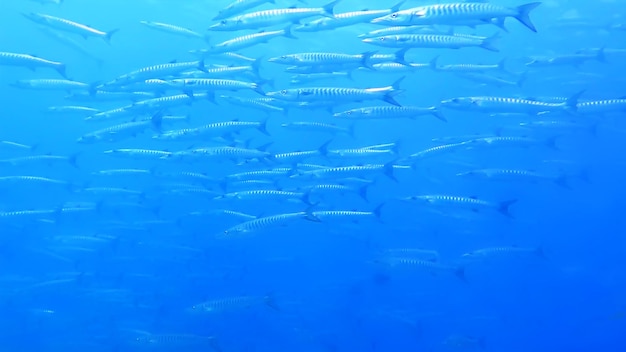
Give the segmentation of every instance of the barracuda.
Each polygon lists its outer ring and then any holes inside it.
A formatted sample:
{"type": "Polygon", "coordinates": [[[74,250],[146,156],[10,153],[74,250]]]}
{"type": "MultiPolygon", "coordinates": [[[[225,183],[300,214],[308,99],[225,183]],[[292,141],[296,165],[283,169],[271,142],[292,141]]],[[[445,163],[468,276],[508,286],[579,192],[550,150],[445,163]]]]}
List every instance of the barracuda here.
{"type": "Polygon", "coordinates": [[[95,37],[103,39],[109,45],[112,35],[116,33],[120,29],[114,29],[108,32],[104,32],[86,25],[65,19],[44,14],[36,13],[22,13],[23,16],[36,23],[40,24],[59,30],[79,35],[86,39],[89,37],[95,37]]]}
{"type": "Polygon", "coordinates": [[[57,71],[63,77],[67,78],[65,70],[67,69],[64,63],[58,62],[48,60],[31,55],[17,53],[7,52],[0,52],[0,65],[13,66],[18,66],[25,67],[29,69],[34,71],[37,67],[44,67],[51,68],[57,71]]]}
{"type": "Polygon", "coordinates": [[[455,35],[431,34],[405,34],[384,36],[375,38],[367,38],[362,40],[362,42],[384,47],[401,48],[438,48],[459,49],[465,47],[478,47],[498,53],[499,49],[494,46],[494,42],[499,38],[499,32],[490,37],[459,36],[455,35]]]}
{"type": "Polygon", "coordinates": [[[535,2],[522,5],[514,8],[497,5],[484,2],[465,2],[463,3],[451,3],[422,6],[396,12],[373,20],[372,23],[398,26],[399,25],[425,25],[430,24],[449,25],[464,24],[470,21],[481,21],[488,22],[495,18],[501,18],[512,17],[516,19],[531,30],[535,32],[537,31],[530,19],[529,13],[542,3],[535,2]]]}
{"type": "Polygon", "coordinates": [[[209,30],[224,31],[233,31],[245,29],[253,29],[287,23],[295,23],[308,17],[319,16],[334,17],[333,9],[335,5],[342,0],[336,0],[320,8],[290,8],[274,9],[254,12],[230,18],[224,19],[217,23],[209,27],[209,30]]]}
{"type": "Polygon", "coordinates": [[[393,105],[400,106],[400,104],[393,98],[397,95],[404,91],[399,88],[400,82],[405,78],[402,77],[390,86],[364,89],[354,88],[318,87],[290,89],[286,89],[279,91],[266,93],[268,97],[273,97],[282,100],[304,102],[331,101],[337,102],[344,101],[359,101],[380,99],[393,105]]]}

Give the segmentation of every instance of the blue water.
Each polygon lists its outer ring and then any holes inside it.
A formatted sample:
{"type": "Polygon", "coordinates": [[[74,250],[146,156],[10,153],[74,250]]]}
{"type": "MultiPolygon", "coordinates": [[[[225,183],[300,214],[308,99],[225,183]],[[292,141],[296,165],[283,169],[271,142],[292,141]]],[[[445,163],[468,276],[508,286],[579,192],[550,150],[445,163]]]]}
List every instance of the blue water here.
{"type": "MultiPolygon", "coordinates": [[[[494,64],[505,58],[507,75],[497,74],[510,83],[526,75],[521,85],[480,83],[449,72],[425,68],[406,73],[386,73],[364,68],[351,70],[352,80],[342,77],[293,86],[285,65],[268,62],[269,57],[308,52],[360,53],[376,50],[381,54],[397,50],[363,43],[357,35],[384,27],[367,23],[314,33],[293,32],[297,39],[279,37],[237,53],[261,60],[260,76],[275,82],[262,88],[267,92],[304,87],[384,88],[404,76],[396,99],[400,105],[439,108],[447,123],[430,115],[408,118],[351,121],[332,117],[333,113],[368,106],[391,106],[381,100],[334,104],[328,109],[289,108],[287,115],[228,104],[220,95],[254,99],[262,96],[250,90],[216,92],[216,103],[202,98],[173,108],[146,111],[110,121],[85,121],[86,114],[48,112],[51,106],[81,105],[103,111],[138,103],[130,100],[73,102],[65,90],[36,90],[12,86],[19,80],[63,78],[52,69],[0,65],[0,117],[0,351],[575,351],[622,351],[626,349],[626,300],[624,194],[626,124],[623,109],[586,114],[571,110],[542,114],[495,114],[442,107],[440,102],[458,97],[483,96],[541,99],[581,94],[578,103],[623,97],[626,50],[625,7],[618,1],[549,0],[530,13],[537,34],[508,17],[505,32],[492,25],[456,26],[453,32],[483,36],[499,32],[498,53],[475,47],[456,49],[410,48],[406,61],[425,64],[438,55],[437,65],[494,64]],[[154,139],[164,132],[235,120],[267,123],[268,136],[252,128],[218,141],[206,137],[169,141],[154,139]],[[156,115],[189,116],[188,121],[163,121],[163,127],[92,143],[77,143],[80,137],[100,129],[156,115]],[[275,154],[316,149],[329,140],[330,150],[396,143],[397,153],[382,145],[382,155],[352,157],[319,154],[296,163],[278,161],[275,154]],[[347,186],[346,192],[311,192],[307,203],[297,199],[220,199],[221,194],[256,189],[302,192],[321,183],[347,186]],[[233,146],[255,150],[269,143],[262,158],[177,158],[198,148],[233,146]],[[315,166],[322,167],[385,165],[392,175],[380,168],[353,179],[335,176],[322,179],[299,174],[315,166]],[[526,65],[536,56],[550,57],[599,51],[603,47],[606,63],[591,59],[583,63],[537,67],[526,65]],[[250,187],[236,184],[229,174],[289,167],[290,171],[250,187]],[[225,231],[252,219],[295,213],[296,217],[230,236],[225,231]],[[293,122],[320,122],[354,130],[354,135],[334,131],[292,130],[281,125],[293,122]],[[462,173],[487,169],[512,169],[535,173],[539,177],[471,177],[462,173]],[[170,157],[155,158],[121,157],[104,152],[126,147],[165,151],[170,157]],[[423,202],[406,197],[446,195],[485,201],[487,205],[423,202]],[[462,147],[421,158],[410,156],[428,148],[463,142],[462,147]],[[524,143],[481,144],[475,140],[501,136],[522,137],[524,143]],[[366,212],[362,215],[315,216],[331,210],[366,212]],[[501,247],[505,252],[476,256],[472,252],[501,247]],[[553,127],[519,125],[539,121],[561,123],[553,127]],[[506,212],[496,209],[503,201],[515,201],[506,212]],[[104,175],[101,170],[140,170],[104,175]],[[14,177],[39,176],[56,182],[14,177]],[[357,192],[368,183],[366,199],[357,192]],[[183,172],[196,172],[204,178],[184,176],[183,172]]],[[[8,0],[0,4],[0,51],[33,55],[66,64],[68,79],[100,85],[145,66],[199,59],[188,52],[263,29],[208,33],[212,19],[230,0],[65,1],[60,5],[8,0]],[[68,19],[105,31],[119,29],[110,42],[63,32],[75,45],[55,40],[20,13],[37,12],[68,19]],[[209,36],[209,43],[147,28],[139,21],[154,21],[179,25],[209,36]]],[[[334,12],[390,8],[396,1],[342,0],[334,12]]],[[[296,6],[319,7],[326,1],[275,1],[247,11],[296,6]]],[[[203,64],[240,65],[208,55],[203,64]]],[[[407,0],[402,9],[435,3],[407,0]]],[[[516,7],[520,1],[493,0],[494,4],[516,7]]],[[[436,26],[446,35],[450,25],[436,26]]],[[[173,88],[166,95],[184,94],[173,88]]],[[[286,25],[264,28],[277,31],[286,25]]],[[[255,78],[231,78],[251,82],[255,78]]]]}

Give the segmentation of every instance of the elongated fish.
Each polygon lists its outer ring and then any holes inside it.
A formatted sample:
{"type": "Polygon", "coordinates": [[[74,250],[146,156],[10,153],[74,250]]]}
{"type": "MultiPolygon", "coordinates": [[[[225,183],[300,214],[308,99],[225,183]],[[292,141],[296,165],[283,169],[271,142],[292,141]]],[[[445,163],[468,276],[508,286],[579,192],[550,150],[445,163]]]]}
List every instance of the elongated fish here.
{"type": "Polygon", "coordinates": [[[271,39],[279,37],[284,37],[292,39],[297,39],[291,32],[291,25],[290,25],[281,30],[271,31],[261,31],[257,33],[242,36],[234,38],[212,46],[208,51],[209,54],[218,53],[232,52],[264,43],[266,43],[271,39]]]}
{"type": "Polygon", "coordinates": [[[411,106],[375,106],[371,107],[357,108],[333,114],[333,117],[339,118],[356,119],[384,119],[405,118],[409,118],[413,119],[421,115],[430,114],[442,121],[447,122],[447,120],[439,110],[435,107],[430,107],[426,108],[411,106]]]}
{"type": "Polygon", "coordinates": [[[110,45],[111,36],[116,33],[119,29],[114,29],[108,32],[104,32],[86,25],[66,19],[44,14],[36,13],[27,13],[29,14],[22,13],[25,17],[37,23],[48,26],[55,29],[72,33],[79,35],[86,39],[89,37],[96,37],[102,39],[110,45]]]}
{"type": "Polygon", "coordinates": [[[308,17],[319,16],[334,17],[333,9],[335,5],[342,0],[336,0],[320,8],[285,8],[266,10],[249,13],[234,17],[225,19],[209,27],[209,30],[224,31],[233,31],[245,29],[252,29],[288,23],[295,23],[308,17]]]}
{"type": "Polygon", "coordinates": [[[506,247],[492,247],[476,250],[463,254],[462,257],[468,259],[484,259],[496,257],[534,257],[541,258],[545,259],[545,255],[541,247],[537,247],[533,248],[527,247],[508,246],[506,247]]]}
{"type": "Polygon", "coordinates": [[[64,63],[58,62],[48,60],[31,55],[25,54],[6,52],[0,52],[0,65],[13,66],[18,66],[25,67],[29,69],[34,71],[37,67],[44,67],[51,68],[57,71],[63,77],[67,78],[66,73],[66,67],[64,63]]]}
{"type": "Polygon", "coordinates": [[[380,99],[393,105],[400,106],[400,104],[393,98],[402,92],[399,86],[404,77],[402,77],[390,86],[364,89],[356,88],[320,87],[285,89],[273,92],[267,92],[267,96],[283,100],[303,102],[330,101],[338,102],[345,101],[351,102],[380,99]]]}
{"type": "Polygon", "coordinates": [[[239,296],[216,299],[203,302],[194,305],[189,308],[187,312],[194,313],[212,313],[243,309],[251,307],[256,305],[263,304],[275,310],[279,310],[274,298],[271,294],[263,296],[239,296]]]}
{"type": "Polygon", "coordinates": [[[349,26],[361,23],[366,23],[376,18],[392,13],[397,12],[406,0],[402,0],[389,9],[375,10],[370,10],[366,9],[362,10],[335,14],[334,17],[326,17],[306,23],[295,28],[295,31],[306,32],[315,32],[349,26]]]}
{"type": "Polygon", "coordinates": [[[17,80],[12,86],[24,89],[43,90],[61,90],[71,92],[75,90],[86,91],[93,95],[96,91],[96,84],[90,84],[76,81],[60,79],[32,79],[30,80],[17,80]]]}
{"type": "Polygon", "coordinates": [[[145,26],[159,31],[176,35],[188,38],[197,38],[202,39],[208,42],[208,36],[199,33],[187,28],[175,25],[166,23],[149,21],[140,21],[140,25],[141,24],[145,26]]]}
{"type": "MultiPolygon", "coordinates": [[[[274,4],[276,0],[237,0],[232,3],[223,9],[219,11],[217,16],[216,16],[211,20],[219,20],[235,16],[248,10],[266,3],[270,3],[274,4]]],[[[304,2],[303,0],[299,0],[300,2],[304,2]]]]}
{"type": "Polygon", "coordinates": [[[470,197],[446,195],[419,195],[417,196],[411,196],[402,199],[407,200],[416,200],[425,202],[429,204],[441,206],[464,207],[476,211],[482,208],[489,208],[497,210],[500,213],[508,217],[512,217],[509,211],[509,207],[518,201],[515,199],[504,201],[497,203],[487,201],[479,199],[476,197],[470,197]]]}
{"type": "Polygon", "coordinates": [[[531,11],[541,4],[541,2],[535,2],[522,5],[514,8],[483,2],[463,2],[461,3],[449,3],[429,5],[417,7],[400,11],[372,20],[372,23],[397,26],[402,25],[425,25],[429,24],[450,25],[465,24],[471,21],[489,21],[494,18],[501,18],[512,17],[516,19],[531,30],[535,32],[537,31],[529,16],[530,11],[531,11]]]}
{"type": "Polygon", "coordinates": [[[470,111],[476,111],[494,113],[522,113],[535,115],[540,113],[560,111],[565,112],[577,112],[577,107],[578,97],[584,92],[579,92],[568,99],[563,103],[548,103],[520,98],[504,97],[483,96],[473,97],[462,97],[445,100],[441,102],[442,107],[459,110],[470,111]]]}
{"type": "Polygon", "coordinates": [[[218,239],[225,239],[250,234],[268,228],[285,224],[294,220],[301,219],[306,219],[307,215],[307,212],[298,212],[294,213],[287,213],[263,217],[241,223],[226,230],[217,236],[218,239]]]}
{"type": "Polygon", "coordinates": [[[267,59],[270,62],[289,65],[302,66],[321,66],[326,65],[330,66],[339,65],[348,65],[352,64],[361,65],[364,67],[372,68],[372,56],[377,52],[373,51],[355,55],[337,53],[315,52],[310,52],[284,55],[267,59]]]}
{"type": "Polygon", "coordinates": [[[438,48],[459,49],[465,47],[479,47],[491,51],[497,52],[500,50],[493,44],[499,37],[499,32],[490,37],[460,36],[455,35],[433,34],[404,34],[384,36],[380,37],[363,39],[362,42],[384,47],[401,48],[438,48]]]}

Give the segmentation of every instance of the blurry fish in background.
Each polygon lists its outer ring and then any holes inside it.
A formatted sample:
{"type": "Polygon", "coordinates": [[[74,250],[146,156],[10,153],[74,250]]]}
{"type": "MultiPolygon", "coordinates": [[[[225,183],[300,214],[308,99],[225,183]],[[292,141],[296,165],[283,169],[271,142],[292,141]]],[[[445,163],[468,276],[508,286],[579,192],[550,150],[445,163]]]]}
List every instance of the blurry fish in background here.
{"type": "Polygon", "coordinates": [[[34,71],[39,67],[44,67],[51,68],[57,71],[63,77],[67,78],[66,73],[66,67],[64,63],[52,61],[26,54],[15,53],[7,52],[0,52],[0,65],[13,66],[18,66],[27,68],[34,71]]]}
{"type": "Polygon", "coordinates": [[[74,51],[78,53],[82,56],[96,63],[99,68],[105,63],[103,59],[96,56],[88,50],[79,42],[73,38],[63,33],[49,27],[41,25],[35,27],[40,30],[44,34],[48,37],[58,42],[74,51]]]}
{"type": "Polygon", "coordinates": [[[66,19],[45,14],[35,13],[23,13],[22,15],[28,19],[43,26],[47,26],[53,29],[63,31],[81,36],[86,39],[89,37],[95,37],[103,39],[109,45],[112,35],[116,33],[120,29],[114,29],[108,32],[104,32],[86,25],[66,19]]]}
{"type": "Polygon", "coordinates": [[[159,31],[176,35],[188,38],[197,39],[201,39],[207,42],[209,41],[209,35],[204,35],[187,28],[171,24],[160,22],[148,21],[144,21],[146,20],[138,22],[145,26],[159,31]]]}

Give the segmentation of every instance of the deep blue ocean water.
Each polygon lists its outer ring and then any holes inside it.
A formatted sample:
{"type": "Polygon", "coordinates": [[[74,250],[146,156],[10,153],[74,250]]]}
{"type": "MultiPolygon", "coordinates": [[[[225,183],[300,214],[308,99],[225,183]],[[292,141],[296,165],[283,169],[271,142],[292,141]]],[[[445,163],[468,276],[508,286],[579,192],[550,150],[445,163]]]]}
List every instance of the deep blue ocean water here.
{"type": "MultiPolygon", "coordinates": [[[[260,73],[217,77],[261,84],[264,93],[307,87],[385,88],[404,76],[395,99],[400,105],[437,108],[447,123],[428,113],[414,118],[346,119],[332,114],[363,107],[394,106],[381,100],[335,99],[321,107],[291,105],[285,113],[232,105],[222,95],[254,100],[263,96],[254,90],[215,90],[215,102],[201,97],[173,107],[139,106],[149,97],[205,92],[198,88],[148,91],[152,96],[108,100],[90,91],[122,89],[113,79],[150,65],[199,60],[192,52],[242,35],[286,28],[288,23],[237,31],[208,31],[219,11],[230,5],[230,0],[65,1],[61,4],[8,0],[0,2],[0,52],[26,54],[65,64],[68,79],[91,84],[91,89],[39,89],[17,85],[28,80],[64,79],[54,70],[0,64],[0,351],[626,351],[625,184],[626,101],[601,102],[625,95],[626,24],[624,3],[616,0],[590,1],[549,0],[530,12],[537,34],[510,17],[505,20],[506,31],[487,23],[472,27],[438,24],[427,29],[441,35],[491,36],[499,32],[496,52],[479,48],[410,48],[405,56],[409,63],[427,64],[436,57],[436,66],[390,73],[375,67],[313,65],[338,76],[296,85],[286,65],[270,62],[270,58],[306,52],[391,54],[399,50],[364,43],[358,35],[386,27],[366,22],[326,31],[302,32],[290,27],[296,39],[281,37],[236,52],[260,62],[260,73]],[[478,111],[478,104],[452,110],[441,102],[461,97],[501,97],[554,104],[539,112],[507,107],[491,112],[478,111]],[[66,19],[107,32],[118,28],[109,41],[39,25],[22,15],[34,12],[66,19]],[[167,132],[236,120],[258,124],[235,133],[208,133],[164,141],[167,132]],[[129,114],[100,121],[85,120],[95,112],[52,112],[51,107],[80,106],[102,111],[124,107],[129,114]],[[446,72],[445,65],[496,64],[504,59],[505,69],[471,75],[446,72]],[[155,30],[139,22],[152,21],[181,26],[208,36],[208,41],[155,30]],[[113,133],[100,130],[152,118],[163,125],[145,123],[137,133],[121,128],[113,133]],[[215,156],[202,152],[224,147],[258,155],[215,156]],[[278,154],[312,150],[310,157],[285,161],[278,154]],[[161,155],[127,155],[119,149],[159,150],[161,155]],[[232,176],[241,173],[274,170],[275,174],[232,176]],[[329,168],[350,166],[356,170],[322,173],[329,168]],[[319,123],[298,128],[283,126],[298,122],[319,123]],[[564,99],[579,95],[573,106],[565,107],[564,99]],[[275,193],[250,196],[250,190],[268,190],[275,193]],[[537,57],[549,62],[541,67],[531,64],[537,57]],[[601,101],[590,113],[583,104],[601,101]],[[416,154],[440,146],[450,146],[437,152],[416,154]],[[328,153],[315,153],[327,141],[328,153]]],[[[344,0],[335,6],[335,14],[366,9],[389,9],[397,2],[344,0]]],[[[275,0],[244,12],[297,6],[319,8],[327,1],[275,0]]],[[[202,58],[205,68],[250,66],[215,54],[202,58]]],[[[150,77],[171,83],[203,72],[183,73],[150,77]]],[[[435,4],[431,1],[407,0],[400,9],[435,4]]],[[[490,3],[515,9],[522,1],[494,0],[490,3]]],[[[300,23],[322,19],[313,15],[300,23]]]]}

